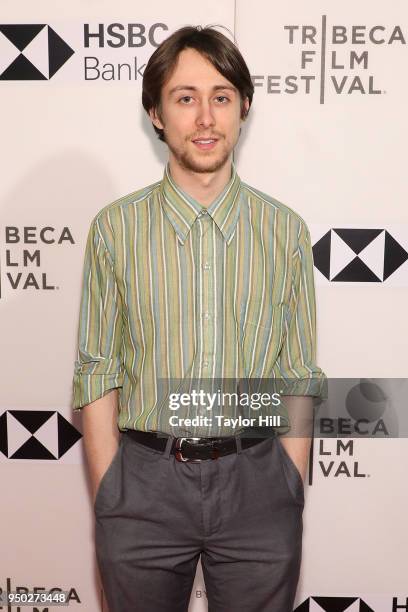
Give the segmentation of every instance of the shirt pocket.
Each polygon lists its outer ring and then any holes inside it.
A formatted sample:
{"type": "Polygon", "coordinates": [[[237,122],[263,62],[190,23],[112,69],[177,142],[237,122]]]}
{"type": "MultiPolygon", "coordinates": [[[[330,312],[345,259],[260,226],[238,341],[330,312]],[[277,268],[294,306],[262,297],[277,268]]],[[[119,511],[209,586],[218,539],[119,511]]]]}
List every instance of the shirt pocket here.
{"type": "Polygon", "coordinates": [[[281,350],[286,335],[289,310],[288,306],[285,302],[274,303],[263,300],[251,300],[241,306],[240,326],[242,355],[247,377],[270,377],[274,366],[281,350]]]}

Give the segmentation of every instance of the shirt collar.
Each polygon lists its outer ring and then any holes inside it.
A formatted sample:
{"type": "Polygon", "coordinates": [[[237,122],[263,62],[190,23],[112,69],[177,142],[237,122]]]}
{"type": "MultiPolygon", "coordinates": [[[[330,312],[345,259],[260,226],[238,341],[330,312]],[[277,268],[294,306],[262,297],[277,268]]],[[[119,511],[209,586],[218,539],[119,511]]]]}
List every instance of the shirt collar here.
{"type": "Polygon", "coordinates": [[[239,215],[240,207],[240,191],[241,181],[233,161],[230,180],[221,193],[208,207],[204,207],[179,187],[172,178],[170,174],[169,163],[167,162],[164,172],[163,179],[160,184],[161,202],[166,215],[172,224],[180,242],[184,243],[191,228],[202,208],[206,209],[222,233],[228,245],[232,241],[239,215]]]}

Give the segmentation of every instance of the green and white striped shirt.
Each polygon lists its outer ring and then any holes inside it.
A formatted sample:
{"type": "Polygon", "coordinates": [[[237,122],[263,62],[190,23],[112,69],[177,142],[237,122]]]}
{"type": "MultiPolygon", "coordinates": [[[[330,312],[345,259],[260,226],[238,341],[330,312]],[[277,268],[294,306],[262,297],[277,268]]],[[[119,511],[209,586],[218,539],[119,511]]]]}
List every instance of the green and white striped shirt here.
{"type": "MultiPolygon", "coordinates": [[[[312,252],[309,231],[302,218],[282,203],[242,182],[232,161],[231,179],[222,192],[209,207],[203,207],[174,182],[166,165],[162,180],[113,202],[100,210],[91,223],[85,252],[78,336],[78,351],[73,380],[73,409],[78,410],[115,388],[120,388],[118,428],[174,433],[161,412],[158,380],[284,378],[298,381],[297,395],[321,395],[326,376],[315,362],[315,299],[312,252]]],[[[188,428],[189,435],[220,435],[219,426],[188,428]]]]}

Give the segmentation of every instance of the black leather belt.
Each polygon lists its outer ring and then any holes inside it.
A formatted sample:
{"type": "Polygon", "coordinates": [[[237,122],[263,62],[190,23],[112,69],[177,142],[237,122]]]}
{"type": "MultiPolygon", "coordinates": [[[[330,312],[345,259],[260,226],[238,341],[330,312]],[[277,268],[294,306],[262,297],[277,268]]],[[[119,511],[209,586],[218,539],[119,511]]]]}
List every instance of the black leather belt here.
{"type": "MultiPolygon", "coordinates": [[[[181,437],[174,437],[172,443],[171,452],[178,461],[184,462],[188,461],[193,462],[199,462],[203,460],[214,459],[233,453],[237,451],[236,436],[218,438],[214,437],[201,438],[181,437]]],[[[138,443],[163,452],[166,448],[168,437],[152,432],[129,429],[125,433],[138,443]]],[[[266,439],[265,437],[241,437],[241,447],[244,449],[259,443],[266,439]]]]}

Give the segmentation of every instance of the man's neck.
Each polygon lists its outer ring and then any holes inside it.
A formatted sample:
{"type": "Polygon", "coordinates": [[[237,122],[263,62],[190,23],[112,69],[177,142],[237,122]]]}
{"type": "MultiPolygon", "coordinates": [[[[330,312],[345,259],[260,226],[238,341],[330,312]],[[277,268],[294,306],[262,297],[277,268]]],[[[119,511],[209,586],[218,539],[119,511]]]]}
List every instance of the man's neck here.
{"type": "Polygon", "coordinates": [[[227,184],[231,180],[232,164],[231,158],[218,171],[209,173],[199,173],[184,169],[178,164],[174,158],[170,155],[169,160],[169,166],[171,177],[179,187],[203,206],[208,207],[217,197],[223,190],[227,184]]]}

